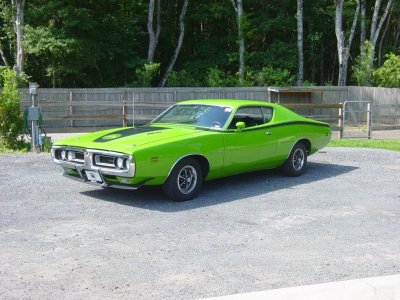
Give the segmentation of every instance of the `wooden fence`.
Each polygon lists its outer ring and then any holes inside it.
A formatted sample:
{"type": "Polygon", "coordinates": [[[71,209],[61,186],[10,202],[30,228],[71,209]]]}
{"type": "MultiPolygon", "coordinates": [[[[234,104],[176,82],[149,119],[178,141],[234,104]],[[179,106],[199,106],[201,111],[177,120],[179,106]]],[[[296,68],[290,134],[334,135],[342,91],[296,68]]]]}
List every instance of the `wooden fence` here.
{"type": "MultiPolygon", "coordinates": [[[[269,102],[275,100],[268,87],[253,87],[249,88],[112,88],[90,89],[38,89],[37,102],[43,114],[44,128],[99,127],[112,127],[116,126],[146,123],[164,110],[178,101],[192,99],[249,99],[269,102]]],[[[284,94],[280,97],[280,103],[304,115],[328,122],[335,126],[340,125],[340,115],[341,103],[350,100],[365,100],[372,101],[373,107],[373,116],[372,121],[375,129],[391,128],[400,128],[400,89],[391,89],[360,87],[311,87],[308,94],[307,88],[301,92],[284,94]]],[[[27,89],[22,89],[21,109],[32,104],[27,89]]]]}

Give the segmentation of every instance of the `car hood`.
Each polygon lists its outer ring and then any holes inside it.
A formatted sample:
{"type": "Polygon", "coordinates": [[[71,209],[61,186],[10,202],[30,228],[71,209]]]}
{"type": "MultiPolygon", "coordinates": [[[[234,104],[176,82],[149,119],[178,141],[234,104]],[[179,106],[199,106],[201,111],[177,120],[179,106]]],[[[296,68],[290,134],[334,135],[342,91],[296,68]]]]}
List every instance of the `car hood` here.
{"type": "Polygon", "coordinates": [[[67,146],[91,149],[97,149],[104,150],[127,153],[131,153],[135,149],[142,146],[153,143],[158,143],[161,141],[199,133],[199,130],[193,127],[186,126],[178,127],[180,126],[172,127],[144,126],[140,127],[120,128],[95,132],[64,139],[57,142],[53,145],[60,146],[67,146]]]}

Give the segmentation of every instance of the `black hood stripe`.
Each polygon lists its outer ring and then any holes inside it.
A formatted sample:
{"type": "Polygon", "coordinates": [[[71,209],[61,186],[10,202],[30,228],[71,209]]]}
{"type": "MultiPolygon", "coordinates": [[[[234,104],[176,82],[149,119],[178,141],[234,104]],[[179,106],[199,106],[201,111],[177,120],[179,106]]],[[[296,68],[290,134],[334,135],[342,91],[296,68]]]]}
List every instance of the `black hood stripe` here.
{"type": "Polygon", "coordinates": [[[142,126],[144,127],[126,128],[106,134],[94,140],[94,142],[103,143],[107,142],[112,141],[134,135],[144,133],[156,131],[165,130],[169,128],[160,127],[146,126],[142,126]]]}

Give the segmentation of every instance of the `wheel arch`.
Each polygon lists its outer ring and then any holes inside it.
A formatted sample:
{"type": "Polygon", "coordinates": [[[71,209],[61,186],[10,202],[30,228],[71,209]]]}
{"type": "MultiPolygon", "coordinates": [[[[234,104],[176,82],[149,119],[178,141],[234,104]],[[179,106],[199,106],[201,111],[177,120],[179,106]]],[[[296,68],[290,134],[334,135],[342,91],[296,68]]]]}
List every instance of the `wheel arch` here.
{"type": "Polygon", "coordinates": [[[311,141],[309,139],[305,138],[298,140],[296,144],[298,143],[302,143],[305,147],[307,151],[307,155],[309,155],[311,152],[311,141]]]}
{"type": "Polygon", "coordinates": [[[209,161],[204,155],[198,154],[189,154],[184,156],[183,156],[176,160],[170,169],[164,181],[169,177],[172,171],[179,162],[185,159],[192,158],[196,160],[200,165],[202,169],[204,179],[206,178],[208,174],[210,169],[210,165],[209,161]]]}
{"type": "Polygon", "coordinates": [[[302,138],[302,139],[297,140],[290,149],[290,151],[289,151],[287,156],[288,158],[293,149],[298,143],[302,143],[306,149],[307,150],[307,154],[308,156],[311,152],[311,142],[310,140],[306,138],[302,138]]]}

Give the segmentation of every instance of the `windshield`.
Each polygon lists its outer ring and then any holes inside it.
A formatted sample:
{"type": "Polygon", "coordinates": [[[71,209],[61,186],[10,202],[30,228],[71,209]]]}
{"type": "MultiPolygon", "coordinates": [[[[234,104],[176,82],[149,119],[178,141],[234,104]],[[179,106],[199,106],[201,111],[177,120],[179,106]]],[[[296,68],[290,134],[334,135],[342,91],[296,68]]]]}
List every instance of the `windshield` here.
{"type": "Polygon", "coordinates": [[[195,104],[191,105],[176,105],[172,107],[155,119],[152,123],[162,123],[183,124],[187,124],[197,126],[212,128],[223,128],[229,116],[232,111],[232,108],[228,107],[213,106],[209,105],[195,104]]]}

